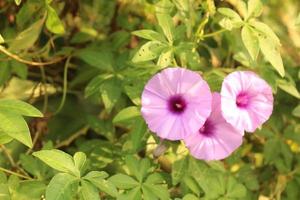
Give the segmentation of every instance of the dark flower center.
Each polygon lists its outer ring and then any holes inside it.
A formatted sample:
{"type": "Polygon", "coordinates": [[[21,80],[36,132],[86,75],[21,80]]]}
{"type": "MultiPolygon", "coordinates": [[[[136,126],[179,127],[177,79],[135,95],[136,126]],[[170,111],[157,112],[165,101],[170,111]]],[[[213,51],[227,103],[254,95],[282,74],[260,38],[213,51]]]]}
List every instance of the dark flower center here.
{"type": "Polygon", "coordinates": [[[184,98],[180,95],[176,95],[176,96],[171,97],[168,102],[168,106],[170,111],[174,113],[179,114],[185,111],[187,104],[184,98]]]}
{"type": "Polygon", "coordinates": [[[205,136],[212,136],[215,128],[213,124],[208,120],[207,119],[205,123],[199,130],[199,134],[201,134],[205,136]]]}
{"type": "Polygon", "coordinates": [[[241,93],[237,96],[236,101],[236,105],[241,108],[245,108],[249,105],[250,97],[245,93],[241,93]]]}

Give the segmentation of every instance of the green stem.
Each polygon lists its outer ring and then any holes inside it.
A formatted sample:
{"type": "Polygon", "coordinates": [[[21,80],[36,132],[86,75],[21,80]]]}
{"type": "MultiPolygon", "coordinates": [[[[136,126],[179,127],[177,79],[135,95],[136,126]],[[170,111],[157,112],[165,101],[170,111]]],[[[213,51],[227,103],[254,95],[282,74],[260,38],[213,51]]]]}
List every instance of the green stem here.
{"type": "Polygon", "coordinates": [[[19,177],[29,180],[32,180],[32,178],[28,176],[23,175],[12,171],[10,170],[8,170],[4,168],[0,167],[0,171],[6,172],[6,173],[18,176],[19,177]]]}
{"type": "Polygon", "coordinates": [[[63,94],[61,102],[58,108],[54,113],[54,115],[58,114],[62,109],[65,103],[67,92],[67,83],[68,71],[69,63],[70,65],[71,56],[69,56],[66,61],[64,69],[63,85],[63,94]]]}
{"type": "Polygon", "coordinates": [[[224,29],[220,29],[220,30],[207,34],[206,34],[201,37],[205,38],[212,37],[228,30],[224,29]]]}

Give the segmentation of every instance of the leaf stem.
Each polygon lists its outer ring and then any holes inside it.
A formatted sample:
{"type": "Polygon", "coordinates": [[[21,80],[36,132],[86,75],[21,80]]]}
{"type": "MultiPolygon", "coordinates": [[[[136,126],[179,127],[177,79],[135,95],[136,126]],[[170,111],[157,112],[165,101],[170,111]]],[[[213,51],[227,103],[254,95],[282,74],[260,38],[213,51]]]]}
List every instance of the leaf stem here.
{"type": "Polygon", "coordinates": [[[89,128],[88,126],[85,126],[73,134],[70,136],[72,137],[70,137],[65,140],[61,142],[56,145],[55,146],[56,149],[66,146],[68,146],[75,140],[81,136],[86,134],[89,128]]]}
{"type": "Polygon", "coordinates": [[[19,56],[14,54],[10,52],[4,47],[0,45],[0,52],[1,52],[11,58],[22,63],[27,64],[32,66],[36,66],[51,65],[59,62],[65,59],[65,57],[57,57],[56,59],[52,59],[51,61],[40,63],[42,62],[39,62],[29,61],[19,57],[19,56]]]}
{"type": "Polygon", "coordinates": [[[63,94],[61,102],[58,108],[54,113],[54,115],[58,114],[62,109],[65,103],[67,92],[67,88],[68,80],[67,82],[68,72],[68,68],[70,63],[71,57],[72,56],[69,56],[66,61],[64,69],[63,85],[63,94]]]}
{"type": "Polygon", "coordinates": [[[18,176],[19,177],[29,180],[30,180],[34,179],[28,176],[23,175],[16,172],[14,172],[10,170],[0,167],[0,171],[6,172],[6,173],[18,176]]]}
{"type": "Polygon", "coordinates": [[[207,34],[203,35],[202,38],[205,38],[212,37],[228,30],[224,29],[220,29],[220,30],[207,34]]]}

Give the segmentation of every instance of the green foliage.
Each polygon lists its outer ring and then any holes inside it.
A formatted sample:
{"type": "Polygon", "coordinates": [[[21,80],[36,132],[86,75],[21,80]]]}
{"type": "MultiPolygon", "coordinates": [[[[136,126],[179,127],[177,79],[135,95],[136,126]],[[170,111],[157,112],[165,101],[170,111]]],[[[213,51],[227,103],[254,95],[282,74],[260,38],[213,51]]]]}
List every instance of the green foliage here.
{"type": "Polygon", "coordinates": [[[299,66],[300,28],[299,2],[292,0],[265,1],[255,0],[216,1],[186,0],[99,0],[95,1],[9,0],[0,3],[0,143],[0,199],[7,200],[160,200],[239,200],[272,199],[293,200],[300,199],[300,156],[300,116],[299,94],[300,75],[299,66]],[[212,91],[219,91],[224,77],[231,72],[239,70],[253,70],[272,86],[274,98],[274,109],[270,120],[254,133],[245,135],[243,145],[228,158],[221,161],[204,162],[190,157],[182,143],[162,141],[149,131],[141,113],[141,96],[145,83],[157,72],[169,66],[184,67],[200,73],[210,86],[212,91]]]}

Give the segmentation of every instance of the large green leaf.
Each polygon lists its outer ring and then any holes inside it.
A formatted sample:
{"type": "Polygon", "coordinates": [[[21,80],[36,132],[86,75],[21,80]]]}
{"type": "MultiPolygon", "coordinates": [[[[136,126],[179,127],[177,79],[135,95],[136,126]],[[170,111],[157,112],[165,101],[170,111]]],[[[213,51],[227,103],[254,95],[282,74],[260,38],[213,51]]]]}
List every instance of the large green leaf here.
{"type": "Polygon", "coordinates": [[[99,50],[100,49],[85,48],[87,49],[83,49],[76,52],[76,56],[88,64],[96,68],[106,71],[112,71],[113,69],[113,56],[111,52],[107,51],[99,50]]]}
{"type": "Polygon", "coordinates": [[[300,94],[295,85],[294,84],[283,79],[279,80],[277,80],[277,84],[279,88],[291,95],[299,99],[300,99],[300,94]]]}
{"type": "Polygon", "coordinates": [[[150,41],[141,46],[139,50],[137,51],[132,60],[134,63],[148,61],[152,60],[156,58],[157,58],[164,48],[166,48],[166,45],[158,41],[150,41]]]}
{"type": "Polygon", "coordinates": [[[10,99],[0,99],[0,112],[10,112],[21,115],[25,116],[38,117],[43,117],[43,114],[38,110],[34,107],[22,101],[10,99]]]}
{"type": "Polygon", "coordinates": [[[32,47],[39,37],[40,34],[44,23],[44,19],[41,19],[39,20],[31,25],[31,26],[20,33],[18,35],[9,45],[9,50],[13,51],[17,51],[30,48],[32,47]]]}
{"type": "Polygon", "coordinates": [[[43,150],[36,152],[33,153],[34,157],[35,156],[44,162],[51,167],[59,171],[73,174],[77,176],[81,175],[80,174],[79,170],[75,167],[75,164],[72,157],[68,154],[64,152],[59,150],[54,149],[52,150],[43,150]]]}
{"type": "Polygon", "coordinates": [[[52,178],[46,190],[46,200],[73,200],[73,198],[75,195],[77,191],[79,180],[75,177],[71,175],[64,173],[59,173],[52,178]]]}
{"type": "Polygon", "coordinates": [[[134,119],[139,116],[141,115],[140,110],[141,109],[135,106],[131,106],[129,107],[128,107],[122,110],[114,117],[113,122],[113,123],[117,123],[126,121],[134,119]]]}
{"type": "Polygon", "coordinates": [[[120,189],[131,189],[135,187],[139,186],[139,183],[131,177],[127,175],[123,174],[117,174],[109,178],[109,182],[110,180],[114,185],[120,189]]]}
{"type": "Polygon", "coordinates": [[[144,29],[145,30],[140,30],[132,32],[132,34],[142,38],[147,39],[153,41],[167,42],[164,37],[164,36],[157,32],[156,31],[144,29]]]}
{"type": "Polygon", "coordinates": [[[156,15],[158,22],[158,23],[162,29],[165,35],[169,42],[169,43],[173,44],[174,40],[175,27],[173,21],[172,17],[168,14],[161,13],[157,13],[156,15]]]}
{"type": "Polygon", "coordinates": [[[113,78],[104,81],[100,88],[101,94],[102,99],[105,107],[108,112],[111,112],[112,109],[119,99],[121,95],[122,91],[121,85],[119,80],[117,78],[113,78]]]}
{"type": "Polygon", "coordinates": [[[285,76],[285,72],[282,59],[279,51],[278,46],[275,45],[273,41],[265,37],[263,37],[259,36],[259,45],[261,50],[265,57],[278,72],[283,78],[285,76]]]}
{"type": "Polygon", "coordinates": [[[94,185],[87,181],[83,180],[81,182],[81,186],[79,194],[80,198],[80,200],[100,200],[99,192],[97,188],[94,185]]]}
{"type": "Polygon", "coordinates": [[[0,122],[1,120],[0,127],[0,132],[5,134],[19,141],[29,147],[32,147],[32,142],[30,132],[25,120],[19,115],[16,114],[11,112],[0,112],[0,122]]]}
{"type": "Polygon", "coordinates": [[[136,151],[140,148],[142,144],[142,140],[144,136],[145,135],[147,130],[147,126],[144,120],[140,116],[135,122],[133,127],[130,133],[129,133],[131,138],[133,149],[136,151]]]}

